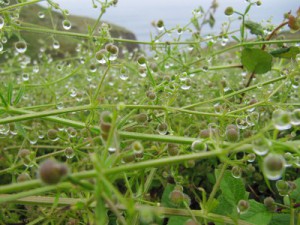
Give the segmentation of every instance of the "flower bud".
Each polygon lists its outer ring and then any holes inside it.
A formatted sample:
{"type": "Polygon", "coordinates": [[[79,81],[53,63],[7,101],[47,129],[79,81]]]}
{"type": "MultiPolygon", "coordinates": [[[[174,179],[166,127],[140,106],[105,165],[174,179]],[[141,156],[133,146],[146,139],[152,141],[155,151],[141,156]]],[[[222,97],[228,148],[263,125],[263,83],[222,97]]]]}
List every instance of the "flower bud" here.
{"type": "Polygon", "coordinates": [[[58,162],[56,160],[52,159],[47,159],[47,160],[41,163],[39,168],[39,172],[38,174],[40,179],[46,184],[50,184],[50,185],[59,183],[62,178],[68,173],[68,169],[66,165],[58,162]]]}

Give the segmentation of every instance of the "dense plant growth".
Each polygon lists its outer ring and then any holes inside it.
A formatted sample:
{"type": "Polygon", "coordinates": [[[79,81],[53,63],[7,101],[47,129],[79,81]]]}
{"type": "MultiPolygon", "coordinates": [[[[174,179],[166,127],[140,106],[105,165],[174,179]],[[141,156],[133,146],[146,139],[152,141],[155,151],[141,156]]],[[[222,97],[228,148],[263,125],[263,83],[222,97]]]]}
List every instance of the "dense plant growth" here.
{"type": "Polygon", "coordinates": [[[300,9],[293,9],[285,15],[282,24],[262,23],[253,22],[248,16],[249,10],[255,10],[260,1],[249,1],[244,12],[238,12],[230,6],[224,12],[228,18],[218,35],[202,35],[203,26],[215,26],[214,14],[218,6],[215,0],[207,11],[200,7],[192,12],[190,23],[185,26],[170,28],[160,19],[153,23],[157,30],[150,42],[116,38],[110,36],[110,26],[102,21],[102,16],[108,7],[117,5],[117,1],[94,1],[90,3],[101,9],[99,17],[93,26],[89,26],[85,34],[72,31],[72,21],[68,19],[68,11],[59,7],[55,2],[48,0],[48,8],[32,16],[55,23],[51,14],[54,8],[63,14],[62,30],[55,26],[51,29],[23,22],[19,13],[41,0],[26,1],[20,0],[14,3],[0,0],[0,50],[1,54],[0,85],[0,224],[153,224],[166,225],[223,224],[258,225],[300,224],[300,180],[298,176],[300,164],[300,106],[299,101],[300,63],[300,39],[289,34],[300,30],[300,9]],[[38,33],[46,33],[53,44],[40,46],[38,55],[29,54],[32,47],[22,37],[29,32],[41,44],[38,33]],[[58,40],[61,36],[77,42],[77,47],[72,53],[63,51],[58,40]],[[140,44],[141,48],[129,52],[126,47],[129,43],[140,44]],[[240,21],[240,30],[231,30],[231,22],[240,21]],[[282,34],[283,29],[288,38],[282,34]]]}

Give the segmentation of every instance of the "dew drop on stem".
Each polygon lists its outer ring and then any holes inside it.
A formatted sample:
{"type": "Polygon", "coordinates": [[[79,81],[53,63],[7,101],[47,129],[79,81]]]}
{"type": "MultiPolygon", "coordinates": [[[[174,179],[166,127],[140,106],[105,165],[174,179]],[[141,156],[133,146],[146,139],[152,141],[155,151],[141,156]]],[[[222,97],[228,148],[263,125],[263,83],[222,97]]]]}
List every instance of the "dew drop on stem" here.
{"type": "Polygon", "coordinates": [[[62,23],[63,28],[66,30],[70,30],[72,26],[71,22],[68,20],[63,20],[62,23]]]}
{"type": "Polygon", "coordinates": [[[1,30],[4,26],[5,22],[4,23],[4,19],[1,15],[0,17],[0,28],[1,30]]]}
{"type": "Polygon", "coordinates": [[[281,178],[285,170],[285,166],[286,162],[284,158],[281,154],[269,153],[263,160],[263,170],[266,177],[270,180],[277,180],[281,178]]]}
{"type": "Polygon", "coordinates": [[[276,129],[282,131],[280,130],[285,130],[290,129],[292,125],[291,124],[291,116],[289,112],[282,110],[278,109],[280,110],[275,110],[272,115],[272,121],[276,129]]]}
{"type": "Polygon", "coordinates": [[[25,41],[19,41],[15,43],[15,48],[18,53],[25,53],[25,52],[27,49],[27,45],[25,41]]]}

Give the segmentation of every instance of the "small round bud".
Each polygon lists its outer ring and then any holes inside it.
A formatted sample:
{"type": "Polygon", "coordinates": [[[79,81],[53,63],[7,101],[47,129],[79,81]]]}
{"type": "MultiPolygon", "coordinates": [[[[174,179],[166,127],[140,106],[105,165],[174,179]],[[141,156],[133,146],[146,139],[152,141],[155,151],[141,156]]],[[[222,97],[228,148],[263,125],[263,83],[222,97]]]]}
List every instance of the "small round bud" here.
{"type": "Polygon", "coordinates": [[[155,92],[151,91],[148,91],[146,94],[149,99],[153,101],[154,100],[156,99],[156,95],[155,92]]]}
{"type": "Polygon", "coordinates": [[[20,151],[19,149],[18,156],[23,159],[29,156],[31,152],[30,150],[26,149],[21,149],[20,151]]]}
{"type": "Polygon", "coordinates": [[[198,224],[195,220],[191,219],[187,220],[184,224],[185,225],[198,225],[198,224]]]}
{"type": "Polygon", "coordinates": [[[268,197],[264,199],[264,204],[268,210],[273,212],[276,211],[277,208],[275,204],[275,200],[271,197],[268,197]]]}
{"type": "Polygon", "coordinates": [[[179,147],[178,145],[173,143],[169,143],[167,146],[167,151],[169,156],[175,156],[179,154],[179,147]]]}
{"type": "Polygon", "coordinates": [[[148,118],[148,115],[145,113],[141,113],[137,115],[136,116],[135,118],[138,123],[143,123],[147,122],[148,118]]]}
{"type": "Polygon", "coordinates": [[[111,129],[112,117],[111,112],[107,111],[103,111],[100,116],[100,127],[102,132],[105,133],[109,133],[110,127],[111,129]]]}
{"type": "Polygon", "coordinates": [[[183,200],[184,200],[184,196],[183,192],[176,190],[174,190],[170,193],[169,198],[172,204],[177,205],[177,206],[181,204],[182,204],[183,200]]]}
{"type": "Polygon", "coordinates": [[[205,139],[210,137],[210,130],[208,129],[203,129],[205,130],[201,130],[199,135],[201,139],[202,138],[205,139]]]}
{"type": "Polygon", "coordinates": [[[29,175],[27,173],[23,173],[19,175],[18,174],[17,181],[18,183],[30,180],[31,179],[29,175]]]}
{"type": "Polygon", "coordinates": [[[47,160],[41,163],[39,169],[39,178],[46,184],[56,184],[68,173],[68,169],[66,165],[58,162],[56,160],[52,159],[47,159],[47,160]]]}
{"type": "Polygon", "coordinates": [[[225,15],[229,16],[233,14],[234,13],[234,9],[231,7],[227,7],[224,12],[225,14],[225,15]]]}
{"type": "Polygon", "coordinates": [[[117,55],[119,51],[118,47],[115,45],[109,43],[109,45],[108,43],[105,47],[106,51],[113,55],[117,55]]]}

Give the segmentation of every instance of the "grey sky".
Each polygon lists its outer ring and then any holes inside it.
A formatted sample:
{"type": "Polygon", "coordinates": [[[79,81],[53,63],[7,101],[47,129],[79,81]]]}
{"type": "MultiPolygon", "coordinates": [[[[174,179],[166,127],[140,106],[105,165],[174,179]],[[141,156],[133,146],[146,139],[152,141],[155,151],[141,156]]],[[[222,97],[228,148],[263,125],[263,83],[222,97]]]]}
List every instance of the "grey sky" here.
{"type": "MultiPolygon", "coordinates": [[[[192,10],[201,5],[205,10],[210,6],[211,2],[210,0],[119,0],[117,7],[109,8],[103,19],[116,24],[126,27],[136,33],[139,39],[149,39],[149,33],[153,30],[151,26],[151,22],[159,19],[163,19],[168,27],[173,27],[177,25],[183,26],[188,23],[192,15],[192,10]]],[[[262,0],[263,4],[250,12],[250,19],[257,21],[266,20],[272,18],[273,23],[276,24],[281,22],[283,18],[283,14],[291,10],[294,12],[300,7],[300,0],[262,0]]],[[[99,14],[100,8],[94,9],[91,0],[54,0],[63,8],[69,10],[71,14],[81,15],[96,18],[99,14]]],[[[217,31],[221,23],[227,20],[227,18],[224,14],[224,9],[228,6],[232,6],[239,11],[243,11],[247,5],[246,0],[218,0],[219,6],[217,10],[216,17],[217,22],[216,29],[217,31]]]]}

